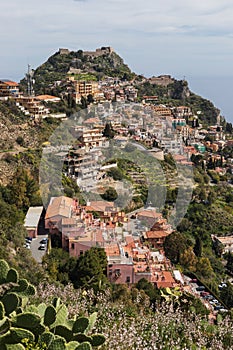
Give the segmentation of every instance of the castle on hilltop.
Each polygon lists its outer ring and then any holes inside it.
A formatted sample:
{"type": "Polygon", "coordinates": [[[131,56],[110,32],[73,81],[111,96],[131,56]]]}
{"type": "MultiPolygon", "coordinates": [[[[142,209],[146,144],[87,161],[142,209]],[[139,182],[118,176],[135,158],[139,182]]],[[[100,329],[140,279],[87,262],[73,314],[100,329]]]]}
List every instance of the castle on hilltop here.
{"type": "MultiPolygon", "coordinates": [[[[98,48],[94,51],[83,51],[83,55],[88,56],[94,57],[98,57],[106,54],[110,54],[114,52],[114,49],[112,47],[108,46],[109,47],[104,47],[98,48]]],[[[70,53],[70,50],[65,48],[60,48],[59,50],[59,54],[62,55],[66,55],[70,53]]]]}

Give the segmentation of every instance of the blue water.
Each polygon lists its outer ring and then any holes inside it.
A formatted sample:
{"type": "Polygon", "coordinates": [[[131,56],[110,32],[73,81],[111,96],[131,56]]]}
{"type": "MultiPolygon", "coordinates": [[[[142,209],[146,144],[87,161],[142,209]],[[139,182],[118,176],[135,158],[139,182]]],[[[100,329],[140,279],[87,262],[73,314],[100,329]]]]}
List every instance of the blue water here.
{"type": "Polygon", "coordinates": [[[189,84],[190,89],[197,94],[212,101],[216,107],[220,109],[222,117],[223,115],[227,121],[233,123],[233,76],[231,77],[186,77],[189,84]]]}

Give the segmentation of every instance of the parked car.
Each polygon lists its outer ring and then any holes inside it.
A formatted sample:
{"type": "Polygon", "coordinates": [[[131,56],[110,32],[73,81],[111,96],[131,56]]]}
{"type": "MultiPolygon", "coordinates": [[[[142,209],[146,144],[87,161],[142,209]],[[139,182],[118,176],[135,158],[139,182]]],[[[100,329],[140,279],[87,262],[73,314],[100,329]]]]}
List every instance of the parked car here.
{"type": "Polygon", "coordinates": [[[26,242],[25,241],[24,248],[30,249],[30,244],[26,242]]]}
{"type": "Polygon", "coordinates": [[[40,244],[47,244],[47,238],[43,238],[40,242],[40,244]]]}
{"type": "Polygon", "coordinates": [[[41,244],[38,249],[41,250],[45,250],[46,249],[46,245],[45,244],[41,244]]]}
{"type": "Polygon", "coordinates": [[[205,287],[203,286],[198,286],[196,289],[196,291],[205,291],[205,287]]]}
{"type": "Polygon", "coordinates": [[[221,310],[222,309],[222,305],[215,305],[214,308],[214,310],[221,310]]]}
{"type": "Polygon", "coordinates": [[[191,279],[190,282],[191,283],[197,283],[197,279],[193,278],[195,279],[191,279]]]}
{"type": "Polygon", "coordinates": [[[203,291],[199,294],[204,297],[205,296],[210,295],[210,293],[205,291],[203,291]]]}
{"type": "Polygon", "coordinates": [[[24,238],[27,240],[31,242],[32,242],[32,238],[28,236],[29,237],[24,238]]]}

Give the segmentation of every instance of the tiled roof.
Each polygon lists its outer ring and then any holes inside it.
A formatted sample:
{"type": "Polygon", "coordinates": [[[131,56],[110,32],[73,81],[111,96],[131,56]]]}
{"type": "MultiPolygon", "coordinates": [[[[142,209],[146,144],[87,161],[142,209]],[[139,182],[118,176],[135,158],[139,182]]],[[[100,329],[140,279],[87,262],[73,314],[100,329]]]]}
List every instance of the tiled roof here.
{"type": "Polygon", "coordinates": [[[15,86],[15,87],[19,85],[19,84],[13,81],[5,79],[0,79],[0,82],[2,82],[7,85],[10,86],[15,86]]]}
{"type": "Polygon", "coordinates": [[[144,209],[146,210],[139,211],[137,215],[140,216],[142,216],[150,218],[157,218],[161,217],[161,213],[157,213],[155,209],[144,209]]]}
{"type": "Polygon", "coordinates": [[[60,98],[56,96],[48,95],[39,95],[35,97],[37,98],[36,99],[43,101],[44,100],[54,100],[55,99],[60,100],[60,98]]]}
{"type": "Polygon", "coordinates": [[[111,245],[105,245],[105,247],[104,248],[107,256],[116,256],[120,255],[120,250],[118,244],[113,244],[111,245]]]}
{"type": "Polygon", "coordinates": [[[55,216],[62,216],[68,218],[72,217],[71,216],[71,211],[73,203],[73,200],[74,199],[63,196],[59,196],[61,197],[55,197],[51,198],[50,203],[48,207],[46,212],[45,219],[47,219],[51,218],[55,216]]]}
{"type": "Polygon", "coordinates": [[[76,225],[76,219],[74,218],[63,218],[62,221],[62,225],[76,225]]]}
{"type": "Polygon", "coordinates": [[[92,211],[103,212],[108,211],[105,209],[109,207],[113,208],[114,207],[114,203],[113,202],[99,201],[95,201],[91,202],[84,208],[88,211],[92,211]]]}
{"type": "Polygon", "coordinates": [[[152,238],[150,239],[157,238],[162,238],[167,236],[169,234],[165,231],[161,230],[162,231],[149,231],[145,232],[145,237],[148,238],[152,238]]]}

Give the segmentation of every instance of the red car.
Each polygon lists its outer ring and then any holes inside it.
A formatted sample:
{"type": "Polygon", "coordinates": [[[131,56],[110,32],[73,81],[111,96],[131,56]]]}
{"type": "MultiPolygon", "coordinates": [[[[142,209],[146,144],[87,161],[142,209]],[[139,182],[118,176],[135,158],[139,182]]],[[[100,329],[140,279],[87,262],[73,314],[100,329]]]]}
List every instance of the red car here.
{"type": "Polygon", "coordinates": [[[210,295],[210,294],[211,293],[207,292],[204,291],[200,293],[201,296],[205,296],[210,295]]]}
{"type": "Polygon", "coordinates": [[[193,278],[195,279],[191,279],[190,282],[191,283],[197,283],[197,279],[193,278]]]}

